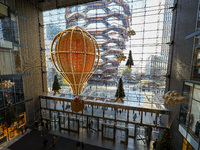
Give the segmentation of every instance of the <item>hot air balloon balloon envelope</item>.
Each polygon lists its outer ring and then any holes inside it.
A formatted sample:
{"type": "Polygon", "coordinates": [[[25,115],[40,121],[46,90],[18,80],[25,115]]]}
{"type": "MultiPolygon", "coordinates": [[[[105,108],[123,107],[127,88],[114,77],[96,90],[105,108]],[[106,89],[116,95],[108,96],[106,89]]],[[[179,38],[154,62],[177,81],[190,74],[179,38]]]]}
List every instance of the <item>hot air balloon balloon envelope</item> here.
{"type": "Polygon", "coordinates": [[[73,94],[78,95],[82,93],[82,90],[84,85],[92,75],[97,68],[99,62],[100,54],[98,46],[96,41],[93,36],[92,36],[86,31],[78,27],[74,28],[70,28],[58,33],[54,38],[51,45],[51,59],[54,64],[55,67],[60,74],[64,77],[71,87],[73,94]]]}

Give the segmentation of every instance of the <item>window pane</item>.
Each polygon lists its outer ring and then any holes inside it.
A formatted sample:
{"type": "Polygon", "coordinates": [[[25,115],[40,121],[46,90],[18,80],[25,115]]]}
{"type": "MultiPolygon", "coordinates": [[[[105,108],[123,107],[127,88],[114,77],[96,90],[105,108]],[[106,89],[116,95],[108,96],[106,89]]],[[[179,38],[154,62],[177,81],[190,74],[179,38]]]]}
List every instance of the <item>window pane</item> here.
{"type": "Polygon", "coordinates": [[[193,98],[196,100],[200,101],[200,88],[196,88],[197,86],[196,84],[194,90],[193,94],[193,98]]]}
{"type": "Polygon", "coordinates": [[[200,103],[194,100],[192,101],[192,105],[191,112],[189,122],[189,128],[192,132],[193,134],[196,133],[196,137],[197,136],[199,137],[200,121],[200,103]]]}

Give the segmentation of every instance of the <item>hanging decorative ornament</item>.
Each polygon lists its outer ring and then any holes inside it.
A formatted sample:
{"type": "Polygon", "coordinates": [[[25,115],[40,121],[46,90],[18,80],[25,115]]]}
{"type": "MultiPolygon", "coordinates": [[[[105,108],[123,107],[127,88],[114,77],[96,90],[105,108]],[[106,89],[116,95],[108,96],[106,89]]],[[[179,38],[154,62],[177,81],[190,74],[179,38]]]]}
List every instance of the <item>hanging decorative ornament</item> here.
{"type": "Polygon", "coordinates": [[[127,36],[131,37],[132,35],[136,35],[135,31],[133,30],[131,30],[127,32],[127,36]]]}
{"type": "Polygon", "coordinates": [[[99,48],[96,41],[94,37],[84,30],[79,27],[74,27],[76,28],[69,28],[63,31],[58,33],[54,38],[51,45],[51,51],[50,53],[52,62],[57,70],[61,75],[68,83],[71,87],[73,95],[78,95],[82,93],[82,90],[84,85],[92,75],[95,71],[97,69],[100,57],[100,53],[99,48]]]}
{"type": "Polygon", "coordinates": [[[120,54],[119,54],[116,58],[119,63],[121,63],[121,61],[125,61],[126,57],[126,55],[125,57],[123,53],[122,53],[120,54]]]}
{"type": "Polygon", "coordinates": [[[127,65],[130,70],[131,68],[131,66],[134,65],[132,57],[132,51],[130,49],[128,59],[126,63],[126,67],[127,65]]]}
{"type": "Polygon", "coordinates": [[[0,88],[12,88],[10,87],[14,86],[14,82],[12,82],[9,80],[5,80],[0,83],[0,88]]]}
{"type": "Polygon", "coordinates": [[[165,104],[170,105],[180,104],[184,102],[185,102],[186,99],[184,97],[180,97],[182,96],[175,91],[175,90],[173,91],[169,91],[164,95],[162,96],[165,101],[165,104]]]}

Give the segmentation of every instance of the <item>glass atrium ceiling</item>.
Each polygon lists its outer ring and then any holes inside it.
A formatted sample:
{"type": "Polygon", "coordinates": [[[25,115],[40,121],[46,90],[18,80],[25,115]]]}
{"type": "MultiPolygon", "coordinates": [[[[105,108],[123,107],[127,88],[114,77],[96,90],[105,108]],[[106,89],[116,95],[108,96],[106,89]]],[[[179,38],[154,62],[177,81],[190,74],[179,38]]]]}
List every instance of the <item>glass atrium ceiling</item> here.
{"type": "MultiPolygon", "coordinates": [[[[115,95],[119,78],[122,76],[124,89],[126,95],[124,105],[133,105],[137,107],[164,109],[163,100],[161,97],[164,93],[165,89],[166,74],[168,61],[169,45],[167,44],[170,40],[171,31],[172,11],[169,7],[173,6],[172,1],[154,0],[104,0],[85,4],[43,12],[43,17],[44,21],[46,54],[48,79],[48,87],[50,94],[54,78],[56,71],[50,59],[50,47],[52,39],[57,33],[70,27],[80,26],[88,31],[96,38],[100,48],[101,57],[99,65],[96,71],[84,87],[82,97],[89,97],[94,100],[101,99],[106,99],[111,101],[115,99],[115,95]],[[122,53],[128,58],[128,54],[131,49],[134,63],[130,72],[125,65],[127,60],[117,63],[116,56],[122,53]],[[126,34],[130,30],[134,30],[136,34],[130,37],[126,34]]],[[[71,94],[70,86],[60,77],[59,78],[62,88],[61,92],[64,94],[71,94]]]]}

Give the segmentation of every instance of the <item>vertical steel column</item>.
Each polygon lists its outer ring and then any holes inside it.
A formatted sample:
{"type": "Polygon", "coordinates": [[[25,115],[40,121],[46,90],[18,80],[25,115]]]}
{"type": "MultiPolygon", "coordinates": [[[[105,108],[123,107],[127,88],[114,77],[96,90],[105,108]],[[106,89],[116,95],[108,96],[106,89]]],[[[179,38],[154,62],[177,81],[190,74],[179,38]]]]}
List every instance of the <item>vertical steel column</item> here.
{"type": "Polygon", "coordinates": [[[50,111],[50,122],[49,120],[50,124],[50,131],[51,129],[51,117],[52,119],[51,114],[51,109],[50,111]]]}
{"type": "Polygon", "coordinates": [[[128,138],[129,130],[128,126],[129,118],[129,109],[127,109],[127,116],[126,129],[126,136],[127,140],[126,143],[126,147],[128,144],[128,138]]]}
{"type": "Polygon", "coordinates": [[[134,135],[134,139],[136,139],[137,133],[137,125],[135,123],[135,128],[134,135]]]}
{"type": "Polygon", "coordinates": [[[105,108],[106,107],[102,106],[103,110],[103,119],[104,121],[105,113],[105,108]]]}
{"type": "Polygon", "coordinates": [[[87,117],[87,123],[86,126],[88,130],[88,115],[87,117]]]}
{"type": "Polygon", "coordinates": [[[156,113],[155,120],[155,126],[157,126],[157,121],[158,113],[156,113]]]}
{"type": "MultiPolygon", "coordinates": [[[[38,25],[39,39],[40,53],[40,57],[41,63],[40,61],[41,65],[41,71],[42,85],[42,89],[44,93],[44,83],[43,72],[44,74],[43,68],[42,55],[42,51],[43,49],[41,45],[41,33],[40,29],[41,23],[40,25],[39,11],[39,6],[37,5],[37,9],[38,21],[38,25]]],[[[37,4],[39,3],[37,0],[37,4]]]]}
{"type": "Polygon", "coordinates": [[[125,130],[125,135],[126,133],[125,137],[126,135],[126,139],[125,142],[127,148],[128,142],[128,136],[129,132],[127,127],[125,130]]]}
{"type": "Polygon", "coordinates": [[[113,142],[115,142],[115,141],[116,137],[115,139],[116,135],[116,125],[114,125],[113,130],[113,142]]]}
{"type": "MultiPolygon", "coordinates": [[[[79,120],[77,120],[78,126],[78,133],[79,133],[79,120]]],[[[78,134],[78,135],[79,135],[79,134],[78,134]]]]}
{"type": "Polygon", "coordinates": [[[65,123],[66,118],[65,120],[66,117],[65,116],[63,117],[64,121],[64,128],[66,128],[65,124],[66,122],[65,123]]]}
{"type": "Polygon", "coordinates": [[[92,117],[93,115],[93,105],[91,105],[92,107],[92,117]]]}
{"type": "Polygon", "coordinates": [[[68,115],[68,130],[70,130],[70,117],[68,115]]]}
{"type": "Polygon", "coordinates": [[[97,131],[99,131],[99,118],[96,118],[97,122],[97,131]]]}
{"type": "Polygon", "coordinates": [[[114,115],[115,118],[114,119],[116,124],[116,109],[114,109],[115,113],[115,117],[114,115]]]}
{"type": "MultiPolygon", "coordinates": [[[[167,73],[168,77],[167,75],[168,79],[167,77],[168,81],[168,87],[166,86],[167,91],[171,90],[170,89],[171,82],[170,78],[172,70],[173,59],[174,47],[174,43],[175,37],[177,30],[176,32],[177,20],[177,11],[178,11],[176,8],[174,15],[174,19],[175,17],[174,22],[173,34],[172,37],[171,35],[172,39],[170,43],[172,43],[168,46],[171,46],[171,50],[169,55],[168,58],[169,59],[171,60],[168,60],[168,64],[167,73]],[[170,65],[169,63],[170,61],[170,65]]],[[[177,0],[176,4],[177,3],[178,6],[178,0],[177,0]]],[[[167,79],[166,82],[167,84],[167,79]]]]}
{"type": "Polygon", "coordinates": [[[102,124],[102,135],[101,133],[102,137],[101,135],[103,141],[104,128],[103,122],[102,124]]]}
{"type": "Polygon", "coordinates": [[[129,121],[129,108],[127,111],[127,125],[129,121]]]}
{"type": "Polygon", "coordinates": [[[61,116],[59,114],[59,129],[61,132],[61,118],[60,120],[61,116]]]}

